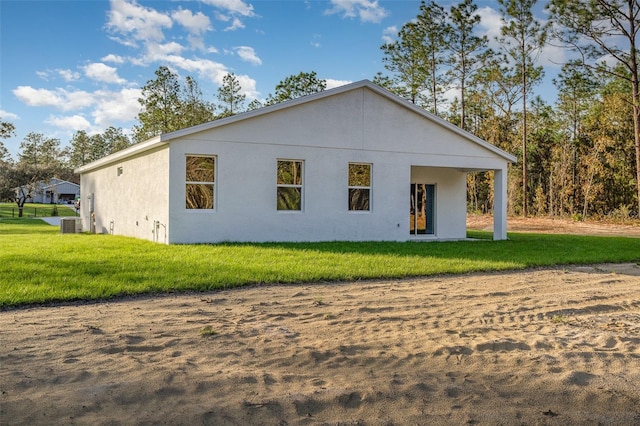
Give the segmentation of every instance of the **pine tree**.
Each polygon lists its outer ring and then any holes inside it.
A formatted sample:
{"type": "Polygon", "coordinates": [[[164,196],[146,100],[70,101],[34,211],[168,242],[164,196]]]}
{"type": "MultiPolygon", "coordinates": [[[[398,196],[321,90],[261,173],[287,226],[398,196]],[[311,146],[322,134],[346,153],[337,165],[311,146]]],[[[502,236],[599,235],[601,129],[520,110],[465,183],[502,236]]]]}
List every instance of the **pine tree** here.
{"type": "Polygon", "coordinates": [[[140,142],[163,133],[167,133],[181,128],[179,116],[180,106],[180,87],[177,74],[174,73],[165,66],[161,66],[155,73],[156,79],[148,81],[146,85],[142,87],[142,97],[138,100],[142,107],[142,109],[138,115],[140,126],[134,126],[134,138],[136,142],[140,142]]]}
{"type": "Polygon", "coordinates": [[[500,41],[507,60],[511,61],[520,79],[522,111],[522,216],[528,216],[528,189],[529,183],[527,177],[527,140],[528,136],[527,119],[527,110],[528,96],[533,85],[540,81],[543,75],[542,67],[534,65],[546,41],[546,31],[542,24],[534,18],[533,9],[538,0],[498,0],[503,23],[500,41]]]}
{"type": "Polygon", "coordinates": [[[467,113],[467,86],[473,79],[482,63],[482,55],[487,48],[488,40],[487,36],[479,37],[474,35],[475,29],[480,22],[480,16],[476,13],[477,7],[472,0],[464,0],[461,4],[452,6],[450,11],[451,23],[451,29],[448,41],[448,48],[451,53],[449,74],[452,81],[456,83],[460,92],[460,100],[459,109],[460,119],[459,126],[467,131],[466,117],[467,113]]]}
{"type": "Polygon", "coordinates": [[[556,25],[555,37],[571,49],[579,53],[583,66],[594,69],[599,68],[611,76],[626,80],[629,84],[629,91],[626,97],[628,103],[632,106],[630,113],[633,123],[634,157],[636,192],[636,212],[640,217],[640,83],[638,45],[638,34],[640,30],[640,0],[551,0],[548,6],[553,21],[556,25]],[[600,59],[606,56],[612,60],[615,64],[608,64],[600,59]]]}
{"type": "Polygon", "coordinates": [[[221,113],[220,118],[231,116],[236,114],[242,112],[243,105],[247,95],[241,94],[242,88],[238,79],[233,73],[223,76],[223,84],[218,89],[218,100],[220,101],[223,112],[221,113]]]}

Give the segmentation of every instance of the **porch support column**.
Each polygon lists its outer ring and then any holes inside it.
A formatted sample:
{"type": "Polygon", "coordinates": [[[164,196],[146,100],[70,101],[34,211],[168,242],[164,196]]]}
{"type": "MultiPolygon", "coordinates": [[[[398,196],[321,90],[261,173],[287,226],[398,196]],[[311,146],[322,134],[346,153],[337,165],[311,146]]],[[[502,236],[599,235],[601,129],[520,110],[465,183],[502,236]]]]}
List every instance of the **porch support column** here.
{"type": "Polygon", "coordinates": [[[493,236],[494,240],[507,240],[507,171],[503,169],[499,169],[494,171],[494,203],[493,212],[494,220],[493,227],[494,231],[493,236]]]}

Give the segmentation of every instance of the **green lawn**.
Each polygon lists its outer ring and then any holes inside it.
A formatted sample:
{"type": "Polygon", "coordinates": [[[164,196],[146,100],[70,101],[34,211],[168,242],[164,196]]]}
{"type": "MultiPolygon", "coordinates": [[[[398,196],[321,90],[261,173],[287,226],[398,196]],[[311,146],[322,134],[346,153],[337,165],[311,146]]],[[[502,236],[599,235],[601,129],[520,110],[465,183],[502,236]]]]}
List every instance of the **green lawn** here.
{"type": "MultiPolygon", "coordinates": [[[[23,216],[24,218],[33,217],[49,217],[54,216],[53,211],[54,207],[57,207],[58,212],[57,216],[65,217],[66,216],[75,216],[76,214],[75,210],[72,205],[37,204],[33,203],[27,203],[24,205],[23,216]]],[[[19,213],[18,208],[16,203],[0,203],[0,218],[17,218],[19,213]]]]}
{"type": "MultiPolygon", "coordinates": [[[[2,219],[0,223],[0,307],[55,301],[110,298],[114,296],[154,292],[200,291],[253,284],[289,283],[391,278],[529,268],[539,266],[609,262],[640,262],[640,238],[526,234],[510,234],[507,241],[482,241],[423,243],[363,242],[239,244],[199,245],[163,245],[120,236],[81,234],[60,234],[58,227],[50,226],[37,219],[2,219]]],[[[478,238],[491,238],[489,233],[474,231],[469,235],[478,238]]]]}

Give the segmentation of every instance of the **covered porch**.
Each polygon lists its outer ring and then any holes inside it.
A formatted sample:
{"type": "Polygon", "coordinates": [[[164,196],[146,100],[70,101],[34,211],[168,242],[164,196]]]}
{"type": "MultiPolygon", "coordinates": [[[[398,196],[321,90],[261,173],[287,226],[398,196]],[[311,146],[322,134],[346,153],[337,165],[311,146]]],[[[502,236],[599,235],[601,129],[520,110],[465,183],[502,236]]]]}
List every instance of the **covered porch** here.
{"type": "MultiPolygon", "coordinates": [[[[411,239],[427,240],[466,239],[467,183],[467,174],[482,171],[490,171],[485,169],[469,169],[423,166],[411,165],[411,172],[410,185],[407,189],[409,193],[409,222],[408,231],[411,239]]],[[[489,169],[494,172],[493,187],[494,195],[493,218],[493,240],[507,240],[507,171],[503,169],[489,169]]]]}

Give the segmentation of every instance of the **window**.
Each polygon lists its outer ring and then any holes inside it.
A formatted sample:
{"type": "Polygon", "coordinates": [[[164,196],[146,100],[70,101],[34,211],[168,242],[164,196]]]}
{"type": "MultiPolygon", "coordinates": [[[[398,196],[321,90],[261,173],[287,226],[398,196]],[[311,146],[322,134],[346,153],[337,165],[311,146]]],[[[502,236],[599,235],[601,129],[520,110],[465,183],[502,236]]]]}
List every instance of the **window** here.
{"type": "Polygon", "coordinates": [[[349,163],[348,190],[348,195],[349,211],[370,211],[371,182],[371,164],[353,163],[349,163]]]}
{"type": "Polygon", "coordinates": [[[303,160],[278,160],[277,165],[277,210],[282,211],[302,211],[303,160]]]}
{"type": "Polygon", "coordinates": [[[123,167],[119,166],[121,167],[117,167],[117,176],[121,176],[123,173],[123,167]]]}
{"type": "Polygon", "coordinates": [[[215,168],[215,157],[211,156],[194,156],[188,155],[186,158],[186,209],[214,209],[215,168]]]}

